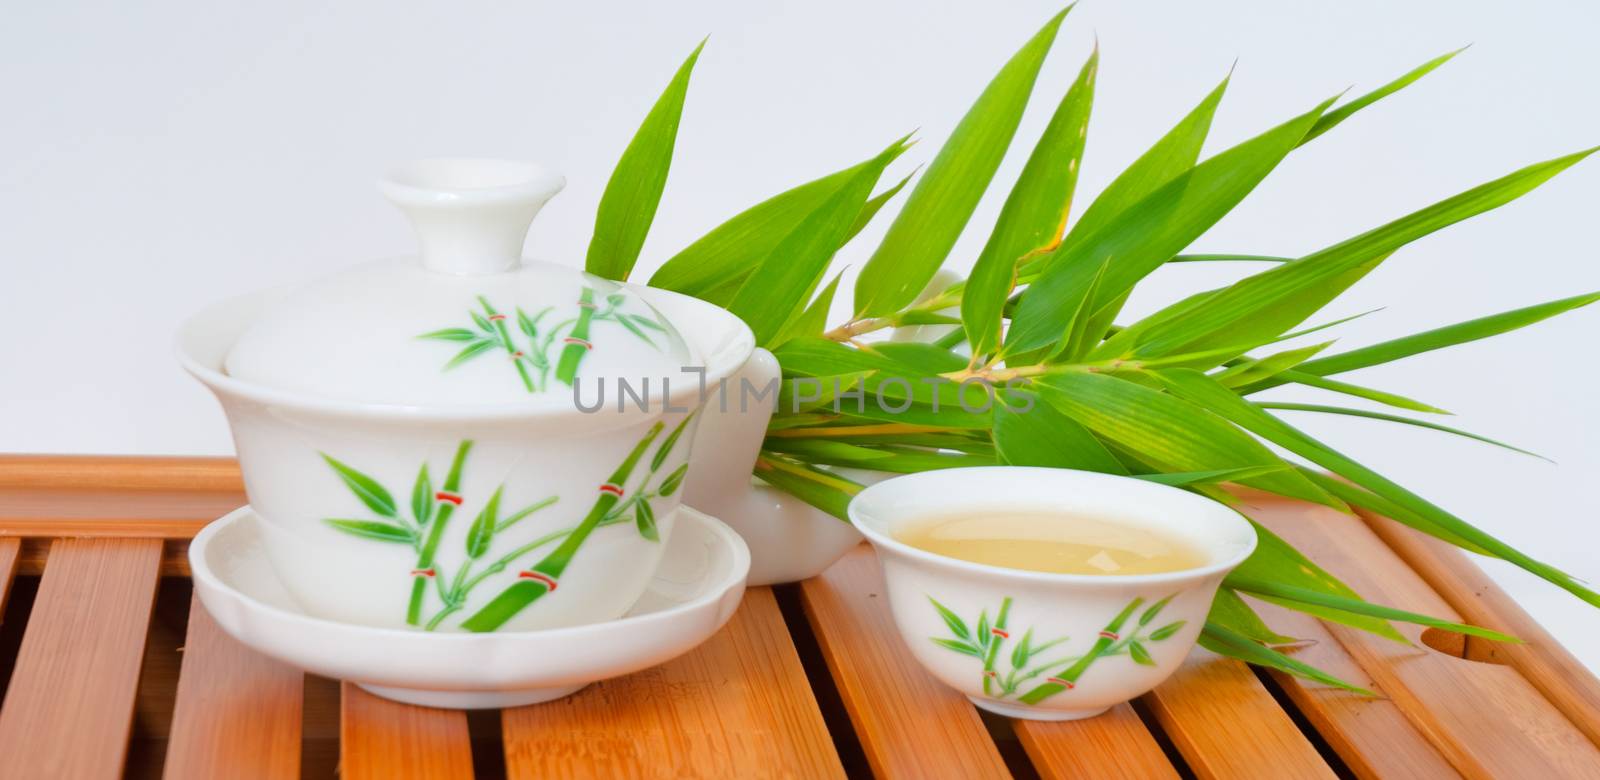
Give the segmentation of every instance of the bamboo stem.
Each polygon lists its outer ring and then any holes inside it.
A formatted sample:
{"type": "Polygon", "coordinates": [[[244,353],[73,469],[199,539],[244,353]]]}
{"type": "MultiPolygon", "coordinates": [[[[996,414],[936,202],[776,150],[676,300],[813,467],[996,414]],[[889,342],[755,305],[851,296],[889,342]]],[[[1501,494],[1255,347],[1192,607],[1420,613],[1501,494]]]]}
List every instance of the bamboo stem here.
{"type": "Polygon", "coordinates": [[[517,354],[517,350],[504,323],[503,315],[494,308],[485,297],[480,295],[478,299],[489,316],[501,346],[511,358],[513,364],[518,372],[525,387],[530,392],[535,392],[536,389],[521,359],[517,354]]]}
{"type": "Polygon", "coordinates": [[[1089,651],[1072,665],[1055,677],[1064,682],[1047,682],[1036,687],[1019,697],[1019,701],[1028,704],[1034,704],[1068,689],[1068,684],[1075,683],[1087,669],[1091,665],[1118,641],[1118,633],[1137,608],[1144,602],[1144,598],[1135,598],[1104,628],[1099,637],[1089,651]]]}
{"type": "Polygon", "coordinates": [[[933,313],[959,305],[962,299],[959,292],[954,286],[921,303],[909,307],[893,315],[863,319],[854,319],[823,334],[824,338],[844,342],[853,341],[855,337],[887,328],[898,327],[908,315],[915,313],[933,313]]]}
{"type": "MultiPolygon", "coordinates": [[[[609,486],[620,489],[617,493],[603,490],[588,514],[560,545],[532,567],[530,571],[543,577],[521,580],[509,586],[476,613],[462,623],[460,627],[472,631],[485,632],[494,630],[552,590],[555,581],[563,572],[580,546],[620,500],[620,490],[649,446],[663,430],[663,424],[657,421],[613,473],[602,488],[609,486]]],[[[586,294],[592,297],[592,291],[586,288],[586,294]]]]}
{"type": "Polygon", "coordinates": [[[578,318],[568,337],[577,341],[569,341],[562,350],[557,367],[556,378],[564,384],[570,385],[574,382],[577,370],[583,358],[591,348],[587,343],[590,336],[590,327],[594,312],[594,289],[585,286],[580,294],[578,318]]]}
{"type": "MultiPolygon", "coordinates": [[[[456,504],[437,497],[438,511],[429,530],[429,535],[418,557],[417,569],[424,570],[431,567],[445,527],[454,511],[456,504]]],[[[473,440],[463,440],[459,445],[443,487],[443,492],[454,493],[458,491],[464,461],[473,444],[473,440]]],[[[417,625],[420,619],[422,604],[427,578],[419,575],[414,580],[407,613],[407,624],[417,625]]]]}

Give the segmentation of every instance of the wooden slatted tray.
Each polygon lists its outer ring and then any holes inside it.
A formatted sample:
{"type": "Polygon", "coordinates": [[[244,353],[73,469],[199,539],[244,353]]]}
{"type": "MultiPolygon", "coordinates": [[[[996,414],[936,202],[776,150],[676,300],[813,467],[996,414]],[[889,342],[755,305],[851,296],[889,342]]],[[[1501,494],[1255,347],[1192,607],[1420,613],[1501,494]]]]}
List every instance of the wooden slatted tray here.
{"type": "Polygon", "coordinates": [[[1600,777],[1600,683],[1456,551],[1381,518],[1358,518],[1263,496],[1248,496],[1255,516],[1376,601],[1510,631],[1529,642],[1502,646],[1404,626],[1410,647],[1262,604],[1279,629],[1310,640],[1297,655],[1384,695],[1368,699],[1252,668],[1197,650],[1176,676],[1150,694],[1096,719],[1070,723],[1015,722],[983,714],[918,668],[891,623],[872,552],[859,548],[820,577],[795,586],[751,589],[730,624],[704,646],[663,666],[590,687],[565,700],[511,710],[460,713],[393,703],[264,658],[226,637],[193,599],[184,555],[188,539],[206,522],[244,502],[237,467],[232,460],[2,456],[0,468],[0,776],[21,778],[462,777],[1174,777],[1600,777]]]}

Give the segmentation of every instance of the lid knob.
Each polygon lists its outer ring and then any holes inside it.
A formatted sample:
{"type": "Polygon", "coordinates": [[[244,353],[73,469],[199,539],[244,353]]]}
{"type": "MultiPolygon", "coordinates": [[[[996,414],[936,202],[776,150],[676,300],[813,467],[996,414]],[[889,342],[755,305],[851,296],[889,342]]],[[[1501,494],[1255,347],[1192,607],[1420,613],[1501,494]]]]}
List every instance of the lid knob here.
{"type": "Polygon", "coordinates": [[[412,161],[395,169],[379,182],[379,190],[409,217],[419,237],[423,267],[436,272],[465,275],[503,272],[519,266],[527,230],[542,206],[565,186],[565,179],[535,164],[508,160],[467,158],[436,158],[412,161]]]}

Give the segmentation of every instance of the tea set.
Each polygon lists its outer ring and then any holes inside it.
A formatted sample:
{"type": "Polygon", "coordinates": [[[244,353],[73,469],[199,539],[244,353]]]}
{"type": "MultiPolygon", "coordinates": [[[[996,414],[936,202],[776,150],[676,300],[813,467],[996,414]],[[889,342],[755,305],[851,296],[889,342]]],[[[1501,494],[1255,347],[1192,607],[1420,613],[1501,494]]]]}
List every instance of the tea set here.
{"type": "Polygon", "coordinates": [[[207,526],[189,548],[196,594],[223,629],[247,646],[296,666],[361,685],[377,695],[431,707],[476,708],[534,704],[672,659],[712,637],[736,610],[746,585],[790,582],[816,575],[864,539],[878,549],[896,622],[912,654],[938,678],[993,712],[1035,720],[1086,717],[1147,690],[1171,673],[1193,645],[1220,579],[1250,553],[1256,540],[1248,522],[1226,507],[1182,490],[1120,477],[1052,469],[985,467],[908,475],[850,474],[864,484],[845,523],[751,477],[775,399],[732,399],[718,389],[779,382],[782,369],[739,318],[719,307],[673,292],[603,279],[566,266],[521,257],[530,222],[565,181],[542,167],[514,161],[452,158],[416,161],[389,172],[378,189],[409,218],[419,240],[418,255],[359,264],[309,284],[225,300],[188,319],[177,336],[179,359],[219,400],[232,431],[250,504],[207,526]],[[934,555],[895,540],[895,527],[933,508],[984,508],[996,494],[1019,506],[1119,513],[1136,524],[1184,536],[1207,555],[1199,569],[1145,576],[1092,576],[1011,570],[934,555]]]}

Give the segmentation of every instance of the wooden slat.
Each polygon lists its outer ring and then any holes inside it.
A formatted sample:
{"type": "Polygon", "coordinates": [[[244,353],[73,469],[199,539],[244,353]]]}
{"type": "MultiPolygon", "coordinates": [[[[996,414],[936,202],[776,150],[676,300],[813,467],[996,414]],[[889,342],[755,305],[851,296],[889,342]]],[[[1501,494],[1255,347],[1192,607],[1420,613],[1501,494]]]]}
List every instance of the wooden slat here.
{"type": "Polygon", "coordinates": [[[1488,575],[1455,546],[1381,517],[1362,515],[1369,527],[1415,572],[1468,622],[1507,632],[1524,640],[1525,644],[1503,644],[1468,638],[1465,642],[1466,657],[1504,664],[1514,667],[1596,744],[1600,744],[1600,680],[1490,579],[1488,575]]]}
{"type": "MultiPolygon", "coordinates": [[[[20,540],[16,574],[24,576],[40,576],[46,567],[53,538],[28,538],[20,540]]],[[[161,577],[189,577],[191,573],[187,557],[189,541],[181,539],[167,539],[163,547],[160,569],[161,577]]],[[[16,543],[16,538],[0,538],[0,546],[9,542],[16,543]]],[[[94,538],[91,533],[88,538],[94,538]]]]}
{"type": "Polygon", "coordinates": [[[346,681],[341,687],[341,777],[345,780],[404,780],[411,777],[432,780],[472,779],[473,775],[470,741],[465,712],[425,708],[382,699],[346,681]]]}
{"type": "Polygon", "coordinates": [[[1177,779],[1179,775],[1130,705],[1121,703],[1103,715],[1084,720],[1062,722],[1014,720],[1014,730],[1043,780],[1073,780],[1077,778],[1144,780],[1177,779]]]}
{"type": "Polygon", "coordinates": [[[197,491],[225,491],[242,492],[243,484],[237,461],[230,457],[178,457],[0,454],[0,487],[58,488],[108,490],[130,489],[184,492],[197,491]]]}
{"type": "Polygon", "coordinates": [[[1305,645],[1285,649],[1289,654],[1353,684],[1376,692],[1377,697],[1368,697],[1277,672],[1270,672],[1278,686],[1355,776],[1369,780],[1393,778],[1446,778],[1459,776],[1450,763],[1383,690],[1317,618],[1276,605],[1249,600],[1261,616],[1277,631],[1306,641],[1305,645]]]}
{"type": "Polygon", "coordinates": [[[124,762],[141,660],[157,582],[161,543],[153,540],[58,540],[40,585],[0,715],[0,756],[4,756],[5,770],[17,777],[102,778],[118,776],[124,762]]]}
{"type": "Polygon", "coordinates": [[[1143,698],[1196,777],[1232,780],[1251,778],[1334,778],[1334,774],[1307,739],[1245,664],[1226,659],[1196,646],[1177,673],[1143,698]]]}
{"type": "Polygon", "coordinates": [[[301,769],[301,734],[304,673],[243,646],[220,629],[196,596],[192,599],[177,692],[173,724],[165,764],[165,777],[169,780],[184,778],[296,778],[301,769]]]}
{"type": "Polygon", "coordinates": [[[18,539],[6,539],[0,538],[0,616],[3,616],[12,581],[18,570],[21,556],[21,545],[18,539]]]}
{"type": "MultiPolygon", "coordinates": [[[[1434,651],[1421,644],[1417,626],[1396,625],[1416,646],[1408,646],[1355,629],[1331,624],[1326,628],[1462,776],[1474,777],[1600,777],[1600,752],[1572,723],[1515,670],[1509,667],[1473,662],[1434,651]]],[[[1298,506],[1262,517],[1270,527],[1370,600],[1455,621],[1461,617],[1367,527],[1361,520],[1324,507],[1298,506]]]]}
{"type": "Polygon", "coordinates": [[[247,503],[244,494],[238,491],[193,491],[109,490],[64,488],[0,487],[0,536],[23,537],[71,537],[82,536],[136,538],[189,539],[207,523],[247,503]]]}
{"type": "MultiPolygon", "coordinates": [[[[1252,605],[1277,631],[1306,641],[1305,645],[1288,650],[1291,655],[1350,682],[1378,693],[1379,697],[1367,697],[1275,672],[1273,679],[1355,776],[1369,779],[1398,777],[1445,778],[1457,775],[1443,755],[1384,692],[1383,687],[1368,674],[1320,621],[1306,614],[1272,604],[1252,601],[1252,605]]],[[[1304,505],[1261,494],[1251,494],[1245,508],[1251,516],[1271,527],[1284,522],[1304,522],[1300,514],[1304,505]]]]}
{"type": "Polygon", "coordinates": [[[615,680],[600,682],[562,700],[504,711],[501,722],[509,778],[765,777],[842,778],[844,773],[771,589],[750,588],[737,612],[717,635],[693,652],[658,667],[615,680]]]}
{"type": "Polygon", "coordinates": [[[870,548],[860,546],[819,576],[801,583],[802,601],[829,668],[871,766],[878,777],[953,778],[1010,777],[1003,760],[972,704],[964,697],[931,677],[908,652],[890,614],[879,566],[870,548]]]}

